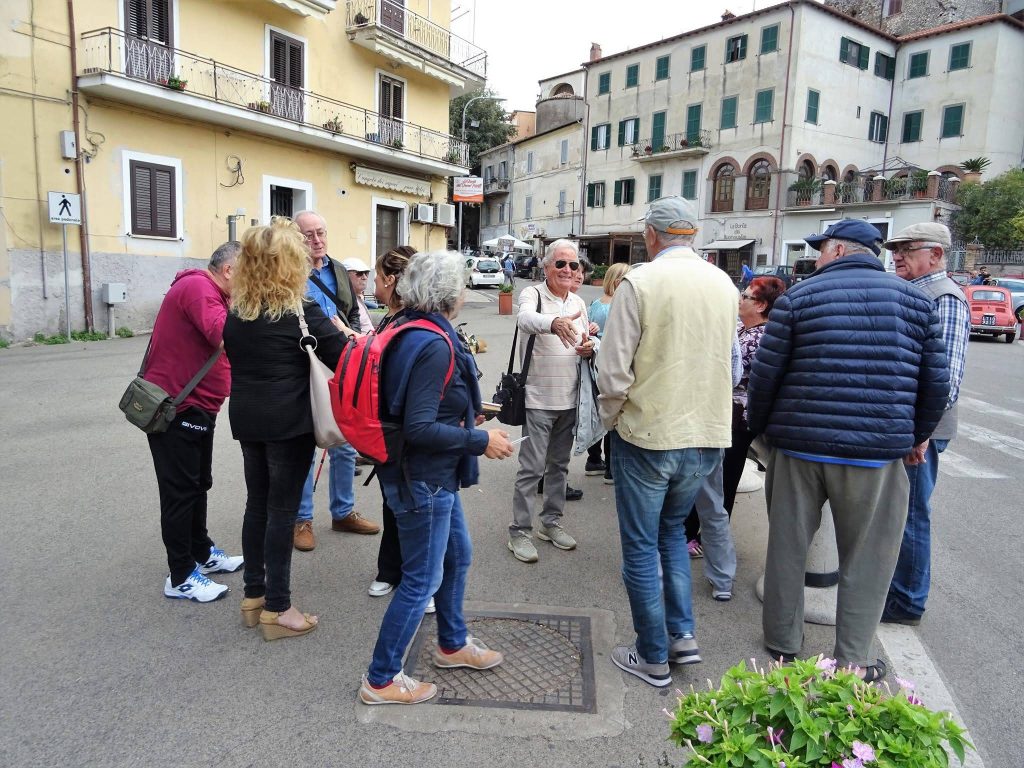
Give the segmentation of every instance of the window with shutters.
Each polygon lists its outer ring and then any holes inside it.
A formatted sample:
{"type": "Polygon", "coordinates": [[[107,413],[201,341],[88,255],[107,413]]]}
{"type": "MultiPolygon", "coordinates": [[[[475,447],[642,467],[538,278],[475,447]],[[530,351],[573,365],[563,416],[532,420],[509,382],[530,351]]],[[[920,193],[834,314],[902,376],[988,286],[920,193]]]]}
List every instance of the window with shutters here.
{"type": "Polygon", "coordinates": [[[655,80],[663,80],[669,78],[670,70],[670,56],[661,56],[656,59],[655,74],[655,80]]]}
{"type": "Polygon", "coordinates": [[[869,140],[878,143],[883,143],[887,140],[888,118],[885,114],[877,112],[870,113],[869,128],[869,140]]]}
{"type": "Polygon", "coordinates": [[[971,42],[950,46],[948,70],[954,71],[968,68],[970,66],[971,42]]]}
{"type": "Polygon", "coordinates": [[[666,112],[657,112],[652,115],[652,130],[651,146],[654,151],[663,151],[667,149],[665,141],[666,112]]]}
{"type": "Polygon", "coordinates": [[[891,81],[894,79],[896,62],[895,57],[884,54],[880,52],[876,52],[874,74],[891,81]]]}
{"type": "Polygon", "coordinates": [[[964,107],[963,104],[944,106],[942,115],[941,138],[946,138],[959,137],[963,135],[964,107]]]}
{"type": "Polygon", "coordinates": [[[615,180],[613,202],[616,205],[632,205],[634,201],[634,178],[615,180]]]}
{"type": "Polygon", "coordinates": [[[137,160],[129,160],[130,205],[131,209],[130,228],[132,235],[176,238],[178,234],[177,230],[176,167],[137,160]]]}
{"type": "Polygon", "coordinates": [[[378,79],[379,129],[376,140],[380,143],[390,146],[400,147],[404,142],[404,120],[405,108],[404,104],[405,82],[392,76],[379,74],[378,79]]]}
{"type": "Polygon", "coordinates": [[[610,91],[610,82],[611,74],[608,72],[603,72],[598,77],[598,95],[608,94],[610,91]]]}
{"type": "Polygon", "coordinates": [[[808,94],[805,118],[805,122],[817,125],[819,117],[820,91],[809,89],[808,94]]]}
{"type": "Polygon", "coordinates": [[[747,35],[744,34],[727,39],[725,61],[728,63],[739,61],[746,58],[747,44],[747,35]]]}
{"type": "Polygon", "coordinates": [[[863,70],[868,68],[870,53],[870,48],[858,42],[842,36],[840,48],[840,61],[863,70]]]}
{"type": "Polygon", "coordinates": [[[618,146],[630,146],[636,144],[638,140],[639,128],[639,118],[628,118],[630,119],[621,120],[618,125],[618,146]]]}
{"type": "Polygon", "coordinates": [[[738,96],[734,96],[723,99],[721,104],[720,125],[720,129],[729,129],[738,127],[737,126],[738,96]]]}
{"type": "Polygon", "coordinates": [[[527,154],[526,167],[526,171],[528,174],[534,172],[534,152],[530,150],[527,154]]]}
{"type": "Polygon", "coordinates": [[[505,203],[499,203],[497,207],[498,215],[498,223],[500,224],[505,223],[505,203]]]}
{"type": "Polygon", "coordinates": [[[766,89],[757,92],[755,99],[755,123],[771,122],[773,119],[773,111],[774,89],[766,89]]]}
{"type": "Polygon", "coordinates": [[[507,161],[503,160],[498,163],[498,177],[497,175],[499,181],[508,179],[507,166],[507,161]]]}
{"type": "Polygon", "coordinates": [[[125,0],[124,7],[125,31],[125,73],[131,77],[157,82],[174,74],[173,39],[173,18],[171,0],[125,0]]]}
{"type": "Polygon", "coordinates": [[[682,180],[681,194],[683,198],[690,200],[697,200],[697,171],[693,170],[689,171],[683,171],[682,180]]]}
{"type": "Polygon", "coordinates": [[[567,205],[567,195],[565,189],[559,191],[558,201],[557,206],[557,212],[560,216],[565,214],[567,205]]]}
{"type": "Polygon", "coordinates": [[[922,111],[915,111],[904,114],[902,135],[901,139],[902,143],[916,142],[921,140],[923,113],[922,111]]]}
{"type": "Polygon", "coordinates": [[[608,149],[610,141],[610,124],[605,123],[593,126],[591,133],[591,150],[596,151],[608,149]]]}
{"type": "Polygon", "coordinates": [[[649,203],[660,198],[662,195],[662,183],[663,177],[660,175],[653,175],[649,177],[647,201],[649,203]]]}
{"type": "Polygon", "coordinates": [[[693,72],[704,70],[706,65],[706,45],[701,45],[691,49],[691,56],[690,71],[693,72]]]}
{"type": "Polygon", "coordinates": [[[270,94],[271,115],[301,122],[304,120],[303,95],[305,72],[305,47],[302,41],[288,36],[275,29],[268,29],[269,34],[270,94]]]}
{"type": "Polygon", "coordinates": [[[532,196],[526,196],[524,206],[524,217],[528,219],[532,218],[533,198],[532,196]]]}
{"type": "Polygon", "coordinates": [[[600,208],[605,206],[605,182],[595,182],[587,185],[587,207],[594,208],[600,208]]]}
{"type": "Polygon", "coordinates": [[[625,87],[628,88],[638,86],[639,80],[639,64],[628,65],[626,69],[625,87]]]}
{"type": "Polygon", "coordinates": [[[760,54],[767,54],[778,50],[778,41],[780,25],[776,24],[761,29],[760,50],[760,54]]]}
{"type": "Polygon", "coordinates": [[[702,119],[702,104],[695,104],[687,106],[686,121],[686,139],[689,144],[694,145],[699,144],[702,119]]]}
{"type": "Polygon", "coordinates": [[[927,76],[928,72],[929,52],[923,51],[911,55],[909,60],[908,79],[912,79],[927,76]]]}
{"type": "Polygon", "coordinates": [[[560,164],[564,165],[568,163],[569,157],[569,143],[568,139],[564,139],[559,142],[559,148],[560,164]]]}

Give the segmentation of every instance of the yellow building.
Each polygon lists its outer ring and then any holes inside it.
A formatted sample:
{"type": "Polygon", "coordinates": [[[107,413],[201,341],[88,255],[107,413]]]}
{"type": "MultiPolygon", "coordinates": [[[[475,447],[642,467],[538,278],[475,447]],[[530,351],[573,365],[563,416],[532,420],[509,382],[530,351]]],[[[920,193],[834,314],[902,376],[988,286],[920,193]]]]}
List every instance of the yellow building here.
{"type": "Polygon", "coordinates": [[[467,173],[467,146],[447,133],[449,98],[485,84],[486,53],[449,33],[449,4],[424,0],[5,0],[0,7],[0,214],[0,335],[17,339],[64,329],[64,270],[61,225],[50,222],[47,192],[81,194],[82,226],[67,226],[71,328],[107,327],[111,310],[105,285],[125,286],[126,302],[112,305],[117,327],[148,328],[176,270],[202,265],[217,246],[252,223],[310,208],[321,211],[329,226],[331,256],[372,261],[378,253],[400,243],[423,249],[445,247],[455,211],[447,202],[446,177],[467,173]]]}

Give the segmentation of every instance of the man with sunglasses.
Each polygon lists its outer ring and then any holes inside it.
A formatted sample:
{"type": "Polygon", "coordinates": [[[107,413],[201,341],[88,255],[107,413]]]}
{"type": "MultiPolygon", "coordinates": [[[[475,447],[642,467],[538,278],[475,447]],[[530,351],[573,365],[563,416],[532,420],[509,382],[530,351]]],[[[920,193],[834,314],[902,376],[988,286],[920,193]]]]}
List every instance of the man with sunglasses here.
{"type": "Polygon", "coordinates": [[[964,370],[970,327],[970,310],[962,289],[946,275],[946,251],[951,245],[950,230],[941,223],[927,222],[906,227],[884,244],[892,251],[897,276],[909,281],[932,298],[939,316],[950,374],[950,389],[944,412],[928,443],[924,463],[905,466],[910,482],[909,508],[898,559],[881,620],[886,623],[919,624],[925,608],[930,582],[930,498],[937,480],[939,457],[957,433],[957,401],[964,370]]]}
{"type": "Polygon", "coordinates": [[[663,687],[672,683],[669,663],[688,664],[700,662],[692,605],[690,559],[683,525],[704,480],[715,472],[731,439],[734,341],[738,301],[737,291],[728,274],[707,262],[691,247],[697,232],[698,213],[693,203],[679,196],[655,200],[642,221],[645,246],[652,260],[641,269],[629,270],[616,291],[602,340],[598,378],[600,414],[611,433],[612,470],[621,543],[623,579],[630,603],[636,637],[635,645],[614,647],[611,656],[614,665],[654,686],[663,687]]]}
{"type": "Polygon", "coordinates": [[[507,547],[516,559],[528,563],[537,562],[538,555],[532,536],[533,501],[538,482],[544,480],[544,492],[537,537],[562,550],[573,550],[577,541],[561,527],[578,402],[579,372],[576,356],[591,357],[594,343],[589,337],[590,328],[585,302],[572,291],[574,278],[582,268],[576,243],[560,238],[549,245],[542,263],[545,279],[543,283],[525,289],[520,293],[517,321],[523,337],[520,346],[521,365],[531,338],[533,346],[526,385],[526,419],[523,429],[524,440],[519,447],[519,465],[512,502],[513,521],[509,528],[507,547]]]}

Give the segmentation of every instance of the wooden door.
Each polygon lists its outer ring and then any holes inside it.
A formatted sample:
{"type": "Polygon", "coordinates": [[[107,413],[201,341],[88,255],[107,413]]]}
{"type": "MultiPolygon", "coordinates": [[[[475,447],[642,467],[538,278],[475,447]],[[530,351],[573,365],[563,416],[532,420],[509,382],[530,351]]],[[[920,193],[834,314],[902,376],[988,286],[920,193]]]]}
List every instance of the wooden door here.
{"type": "Polygon", "coordinates": [[[404,36],[405,18],[405,13],[404,0],[381,0],[381,25],[403,36],[404,36]]]}

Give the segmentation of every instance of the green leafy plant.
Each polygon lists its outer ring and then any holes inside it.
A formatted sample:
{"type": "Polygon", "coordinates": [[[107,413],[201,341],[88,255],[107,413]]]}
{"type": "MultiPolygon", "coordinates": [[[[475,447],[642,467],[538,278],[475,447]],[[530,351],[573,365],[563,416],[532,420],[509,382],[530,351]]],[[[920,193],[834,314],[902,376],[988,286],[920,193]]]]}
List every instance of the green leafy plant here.
{"type": "Polygon", "coordinates": [[[983,172],[990,164],[990,159],[981,155],[980,157],[968,159],[961,163],[959,167],[966,172],[977,173],[983,172]]]}
{"type": "Polygon", "coordinates": [[[71,337],[73,341],[100,341],[107,340],[108,336],[105,332],[97,331],[71,331],[71,337]]]}
{"type": "Polygon", "coordinates": [[[454,150],[450,150],[445,157],[445,161],[450,163],[457,164],[461,162],[461,158],[458,152],[454,150]]]}
{"type": "Polygon", "coordinates": [[[404,145],[401,139],[396,138],[391,142],[391,146],[396,149],[402,149],[404,145]]]}
{"type": "Polygon", "coordinates": [[[323,127],[327,130],[337,133],[342,132],[342,125],[340,119],[337,115],[324,123],[323,127]]]}
{"type": "Polygon", "coordinates": [[[180,78],[176,75],[172,75],[167,78],[158,80],[160,84],[170,89],[181,91],[185,90],[188,81],[180,78]]]}
{"type": "Polygon", "coordinates": [[[68,338],[62,334],[59,334],[48,336],[41,332],[37,332],[33,337],[33,341],[38,344],[52,345],[69,343],[68,338]]]}
{"type": "Polygon", "coordinates": [[[671,739],[690,753],[688,765],[733,768],[885,768],[896,766],[911,768],[946,768],[950,762],[945,744],[963,764],[966,748],[975,748],[965,739],[964,731],[948,713],[928,710],[914,692],[914,684],[897,677],[898,691],[893,693],[888,685],[865,684],[852,670],[837,669],[835,661],[820,656],[783,665],[772,664],[767,671],[748,668],[745,661],[726,672],[719,688],[692,692],[681,697],[672,718],[671,739]]]}
{"type": "Polygon", "coordinates": [[[0,338],[0,349],[5,349],[9,347],[10,346],[10,342],[4,338],[0,338]]]}
{"type": "Polygon", "coordinates": [[[134,332],[130,328],[124,327],[120,327],[116,329],[116,335],[121,338],[130,338],[134,336],[134,332]]]}
{"type": "Polygon", "coordinates": [[[603,280],[608,268],[608,265],[595,265],[591,274],[591,280],[603,280]]]}
{"type": "Polygon", "coordinates": [[[512,294],[514,290],[513,285],[509,282],[504,282],[500,287],[499,291],[503,294],[512,294]]]}

